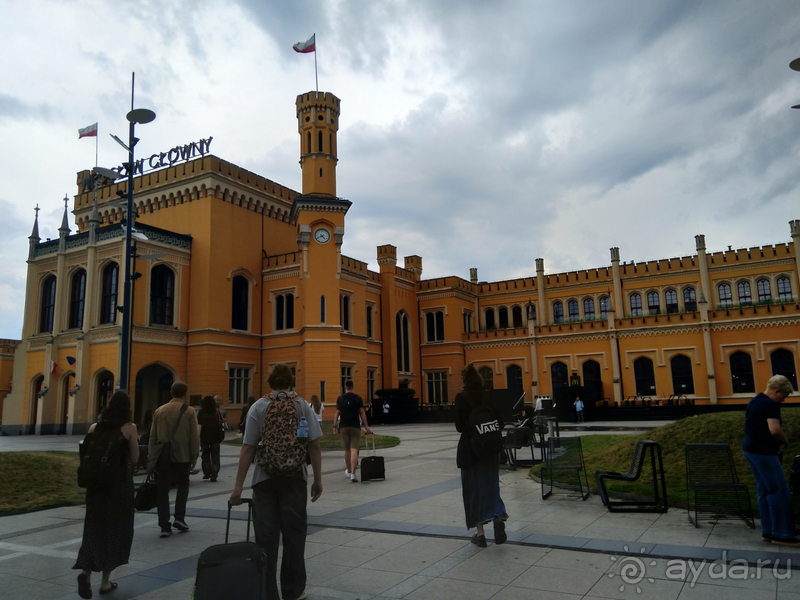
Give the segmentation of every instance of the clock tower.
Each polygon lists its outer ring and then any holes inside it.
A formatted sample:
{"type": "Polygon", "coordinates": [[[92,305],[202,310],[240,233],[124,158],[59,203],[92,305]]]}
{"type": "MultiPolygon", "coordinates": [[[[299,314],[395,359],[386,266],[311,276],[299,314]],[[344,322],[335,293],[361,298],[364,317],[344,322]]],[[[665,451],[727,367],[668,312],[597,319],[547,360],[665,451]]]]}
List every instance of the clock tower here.
{"type": "Polygon", "coordinates": [[[299,294],[302,305],[303,363],[297,373],[297,389],[308,398],[315,393],[325,402],[333,402],[339,394],[341,339],[342,325],[340,311],[341,248],[345,229],[345,216],[352,202],[336,196],[337,137],[340,100],[331,93],[311,92],[298,96],[296,101],[302,172],[302,194],[294,200],[291,217],[296,224],[298,249],[302,253],[299,294]]]}

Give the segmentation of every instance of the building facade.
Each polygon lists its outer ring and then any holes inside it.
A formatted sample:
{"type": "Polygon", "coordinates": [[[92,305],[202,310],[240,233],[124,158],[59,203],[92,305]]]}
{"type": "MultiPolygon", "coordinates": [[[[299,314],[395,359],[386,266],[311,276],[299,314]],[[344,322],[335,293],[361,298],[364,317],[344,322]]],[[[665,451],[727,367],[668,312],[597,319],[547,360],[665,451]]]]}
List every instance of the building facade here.
{"type": "Polygon", "coordinates": [[[371,399],[376,389],[411,387],[423,404],[451,403],[460,385],[460,370],[469,362],[477,365],[490,387],[547,395],[577,379],[597,398],[618,403],[633,395],[656,397],[683,395],[708,404],[746,402],[774,372],[788,375],[796,387],[800,349],[800,310],[798,285],[800,221],[790,221],[791,241],[765,247],[707,253],[703,236],[696,236],[696,255],[641,263],[621,261],[619,249],[612,247],[609,266],[549,275],[541,258],[532,277],[496,282],[479,282],[477,275],[422,280],[422,257],[410,254],[399,267],[396,247],[387,244],[377,247],[378,272],[341,253],[350,201],[337,196],[336,179],[340,100],[330,93],[311,92],[297,97],[302,194],[208,154],[135,177],[136,257],[128,270],[124,258],[125,227],[118,192],[125,194],[126,181],[87,190],[88,172],[79,173],[72,211],[76,232],[72,233],[67,207],[57,240],[41,241],[36,220],[30,241],[22,339],[1,344],[0,374],[14,372],[2,409],[3,434],[85,432],[118,384],[122,283],[130,275],[133,285],[130,385],[136,423],[166,400],[173,380],[186,380],[193,398],[222,392],[234,422],[250,396],[260,397],[271,365],[282,361],[294,369],[298,394],[332,403],[350,378],[361,396],[371,399]]]}

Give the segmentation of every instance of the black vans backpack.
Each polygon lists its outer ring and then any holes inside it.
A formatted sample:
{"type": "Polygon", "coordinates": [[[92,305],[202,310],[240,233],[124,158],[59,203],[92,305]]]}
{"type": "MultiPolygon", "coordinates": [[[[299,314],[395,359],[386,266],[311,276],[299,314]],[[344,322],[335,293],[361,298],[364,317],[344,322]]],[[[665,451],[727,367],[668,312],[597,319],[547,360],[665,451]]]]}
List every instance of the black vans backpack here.
{"type": "Polygon", "coordinates": [[[469,422],[473,432],[473,436],[471,439],[472,450],[479,456],[485,456],[502,452],[503,448],[503,438],[496,412],[487,399],[480,404],[473,404],[469,416],[469,422]]]}
{"type": "Polygon", "coordinates": [[[119,482],[123,481],[127,472],[127,455],[124,448],[130,443],[118,428],[89,432],[82,443],[80,451],[81,460],[78,469],[78,485],[83,488],[92,489],[104,489],[116,486],[119,482]]]}
{"type": "Polygon", "coordinates": [[[789,478],[789,484],[792,495],[800,495],[800,452],[794,458],[791,466],[789,478]]]}

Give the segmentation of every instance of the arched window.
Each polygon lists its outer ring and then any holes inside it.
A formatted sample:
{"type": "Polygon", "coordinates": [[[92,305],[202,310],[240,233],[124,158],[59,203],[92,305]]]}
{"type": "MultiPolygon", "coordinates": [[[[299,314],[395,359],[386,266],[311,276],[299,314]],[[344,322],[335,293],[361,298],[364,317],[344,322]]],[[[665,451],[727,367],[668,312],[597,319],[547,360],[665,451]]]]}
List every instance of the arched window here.
{"type": "Polygon", "coordinates": [[[740,282],[737,287],[739,298],[739,302],[740,306],[743,306],[752,304],[751,291],[749,282],[740,282]]]}
{"type": "Polygon", "coordinates": [[[650,315],[658,315],[660,308],[660,300],[658,292],[650,292],[647,294],[648,306],[648,310],[650,315]]]}
{"type": "Polygon", "coordinates": [[[563,307],[562,302],[558,301],[553,304],[553,315],[555,323],[563,323],[564,319],[563,307]]]}
{"type": "Polygon", "coordinates": [[[534,321],[534,324],[538,323],[537,322],[536,311],[536,307],[532,303],[527,305],[527,318],[530,322],[530,320],[534,321]]]}
{"type": "Polygon", "coordinates": [[[610,304],[610,300],[608,296],[604,296],[600,298],[600,315],[601,319],[607,319],[610,304]]]}
{"type": "Polygon", "coordinates": [[[683,290],[684,304],[684,309],[688,312],[695,312],[697,308],[696,299],[696,295],[694,287],[688,287],[683,290]]]}
{"type": "Polygon", "coordinates": [[[731,355],[729,361],[731,373],[733,393],[755,393],[755,386],[752,364],[752,360],[749,354],[738,350],[731,355]]]}
{"type": "Polygon", "coordinates": [[[275,330],[294,329],[294,297],[292,293],[284,293],[282,294],[276,294],[274,298],[275,314],[275,330]]]}
{"type": "Polygon", "coordinates": [[[174,285],[175,276],[173,271],[165,265],[158,265],[152,269],[151,274],[150,309],[150,324],[167,325],[173,325],[174,321],[173,315],[175,290],[174,285]]]}
{"type": "Polygon", "coordinates": [[[368,305],[366,308],[366,318],[367,338],[373,338],[373,328],[372,319],[373,307],[368,305]]]}
{"type": "Polygon", "coordinates": [[[590,298],[586,298],[583,303],[584,309],[584,319],[591,320],[595,318],[595,309],[594,300],[590,298]]]}
{"type": "Polygon", "coordinates": [[[757,281],[757,285],[758,301],[761,303],[771,302],[771,291],[770,284],[769,280],[765,279],[761,279],[757,281]]]}
{"type": "Polygon", "coordinates": [[[491,368],[487,366],[483,366],[478,369],[478,372],[483,380],[484,384],[484,388],[486,391],[490,391],[494,389],[494,374],[491,368]]]}
{"type": "Polygon", "coordinates": [[[100,322],[101,324],[116,323],[116,312],[119,283],[119,265],[116,263],[111,263],[105,267],[103,271],[100,322]]]}
{"type": "Polygon", "coordinates": [[[732,301],[731,288],[729,284],[723,283],[718,286],[719,302],[721,307],[723,308],[732,306],[733,302],[732,301]]]}
{"type": "Polygon", "coordinates": [[[323,295],[320,299],[320,320],[321,324],[324,324],[326,320],[325,307],[325,296],[323,295]]]}
{"type": "Polygon", "coordinates": [[[231,328],[235,330],[241,330],[246,331],[248,328],[249,304],[249,283],[246,277],[237,274],[232,281],[232,305],[231,328]]]}
{"type": "Polygon", "coordinates": [[[568,312],[570,321],[576,321],[580,319],[579,310],[579,306],[577,300],[570,300],[568,303],[568,312]]]}
{"type": "Polygon", "coordinates": [[[552,389],[552,393],[555,393],[556,388],[565,387],[569,387],[569,373],[567,365],[561,361],[557,361],[552,363],[550,368],[552,389]]]}
{"type": "Polygon", "coordinates": [[[74,329],[81,329],[83,325],[85,301],[86,281],[86,270],[80,269],[72,276],[72,281],[69,328],[74,329]]]}
{"type": "Polygon", "coordinates": [[[410,347],[408,317],[405,312],[401,311],[396,314],[396,338],[397,360],[397,368],[399,372],[410,372],[410,347]]]}
{"type": "Polygon", "coordinates": [[[523,384],[522,369],[517,365],[512,364],[507,367],[506,372],[506,388],[516,394],[522,394],[523,390],[523,384]]]}
{"type": "Polygon", "coordinates": [[[784,302],[791,301],[793,298],[791,288],[791,284],[789,278],[785,277],[780,277],[777,281],[778,298],[780,302],[784,302]]]}
{"type": "Polygon", "coordinates": [[[672,374],[673,390],[673,394],[694,394],[694,390],[692,364],[690,358],[684,355],[674,355],[670,361],[672,374]]]}
{"type": "Polygon", "coordinates": [[[672,314],[678,312],[678,298],[677,293],[674,289],[669,289],[665,291],[665,298],[666,310],[667,314],[672,314]]]}
{"type": "Polygon", "coordinates": [[[50,275],[44,280],[42,288],[40,319],[40,324],[39,333],[52,332],[53,328],[56,287],[56,276],[50,275]]]}
{"type": "Polygon", "coordinates": [[[631,294],[630,298],[631,316],[642,316],[642,300],[640,294],[636,293],[631,294]]]}
{"type": "Polygon", "coordinates": [[[636,388],[636,394],[642,396],[647,396],[656,395],[656,390],[654,369],[652,360],[646,357],[640,357],[634,361],[634,373],[636,388]]]}
{"type": "Polygon", "coordinates": [[[505,306],[498,309],[498,314],[499,328],[503,329],[508,328],[509,324],[508,317],[508,310],[505,306]]]}
{"type": "Polygon", "coordinates": [[[494,309],[490,308],[485,310],[485,322],[487,330],[496,329],[495,320],[495,316],[494,309]]]}
{"type": "Polygon", "coordinates": [[[513,328],[520,328],[523,326],[522,319],[522,308],[519,306],[515,306],[512,308],[512,312],[513,328]]]}
{"type": "Polygon", "coordinates": [[[797,374],[794,356],[792,352],[782,348],[774,351],[770,357],[773,375],[783,375],[790,381],[795,391],[798,390],[797,374]]]}
{"type": "Polygon", "coordinates": [[[342,294],[340,297],[340,304],[341,326],[344,331],[351,331],[350,314],[350,308],[351,300],[350,296],[346,294],[342,294]]]}
{"type": "Polygon", "coordinates": [[[601,401],[604,399],[603,386],[601,376],[601,368],[599,362],[592,360],[587,360],[582,364],[583,386],[590,391],[589,401],[601,401]]]}

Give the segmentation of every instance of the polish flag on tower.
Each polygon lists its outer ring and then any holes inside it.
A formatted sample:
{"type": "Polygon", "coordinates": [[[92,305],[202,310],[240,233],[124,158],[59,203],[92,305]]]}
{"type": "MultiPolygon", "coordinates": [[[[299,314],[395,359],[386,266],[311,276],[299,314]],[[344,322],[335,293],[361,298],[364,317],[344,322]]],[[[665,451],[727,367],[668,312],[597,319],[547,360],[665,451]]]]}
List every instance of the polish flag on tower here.
{"type": "Polygon", "coordinates": [[[97,137],[98,123],[94,124],[79,130],[79,139],[86,137],[97,137]]]}
{"type": "Polygon", "coordinates": [[[315,52],[315,34],[311,34],[313,35],[305,42],[299,42],[292,46],[294,50],[299,53],[308,53],[315,52]]]}

